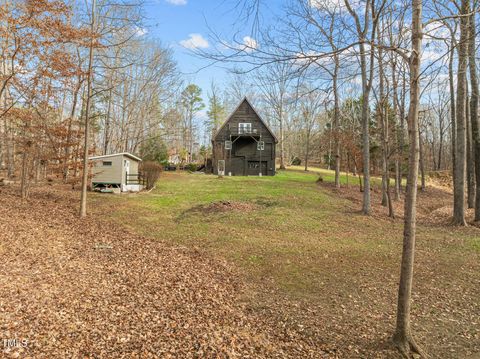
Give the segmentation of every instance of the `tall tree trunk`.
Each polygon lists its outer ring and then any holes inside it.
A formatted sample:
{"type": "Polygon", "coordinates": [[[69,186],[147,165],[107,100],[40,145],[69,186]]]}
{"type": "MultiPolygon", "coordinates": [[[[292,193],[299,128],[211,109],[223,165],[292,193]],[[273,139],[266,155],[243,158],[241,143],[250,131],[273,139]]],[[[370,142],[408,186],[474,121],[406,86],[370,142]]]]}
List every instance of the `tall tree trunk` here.
{"type": "Polygon", "coordinates": [[[433,171],[436,170],[437,166],[436,147],[436,130],[433,128],[431,132],[431,144],[430,148],[431,150],[431,154],[432,162],[433,162],[431,167],[433,171]]]}
{"type": "MultiPolygon", "coordinates": [[[[467,61],[468,39],[468,17],[462,16],[460,19],[460,38],[458,46],[458,60],[457,83],[456,116],[456,135],[455,158],[454,185],[454,199],[453,222],[456,225],[466,226],[465,215],[465,178],[466,156],[466,108],[465,104],[466,94],[466,79],[467,61]]],[[[469,0],[462,0],[461,5],[461,14],[468,14],[469,10],[469,0]]]]}
{"type": "Polygon", "coordinates": [[[454,75],[454,71],[453,67],[455,54],[455,40],[454,35],[452,35],[450,52],[449,65],[449,79],[450,101],[450,111],[451,133],[451,145],[452,167],[452,177],[456,171],[456,109],[455,98],[454,75]]]}
{"type": "MultiPolygon", "coordinates": [[[[21,179],[21,197],[22,201],[26,199],[28,196],[29,174],[28,168],[28,164],[30,152],[31,145],[30,140],[26,140],[28,141],[25,141],[25,146],[22,152],[22,156],[21,179]]],[[[25,131],[26,135],[27,136],[28,136],[27,131],[25,131]]]]}
{"type": "MultiPolygon", "coordinates": [[[[475,221],[480,221],[480,132],[478,118],[478,112],[479,90],[478,80],[476,68],[476,55],[475,51],[476,35],[476,11],[473,11],[469,24],[469,39],[470,45],[468,49],[471,90],[472,94],[470,102],[470,118],[472,133],[472,141],[475,166],[474,167],[476,185],[475,198],[475,221]]],[[[473,10],[477,10],[476,3],[477,2],[473,1],[474,6],[472,8],[473,10]]]]}
{"type": "MultiPolygon", "coordinates": [[[[280,111],[279,122],[280,142],[280,167],[278,167],[282,170],[286,169],[285,162],[285,157],[284,136],[284,125],[283,114],[283,110],[281,107],[280,111]]],[[[281,104],[282,108],[283,106],[283,101],[281,104]]]]}
{"type": "Polygon", "coordinates": [[[188,154],[189,159],[189,163],[193,162],[193,114],[190,110],[189,117],[189,156],[188,154]]]}
{"type": "Polygon", "coordinates": [[[420,74],[422,39],[423,34],[422,25],[422,0],[412,0],[412,53],[410,59],[410,101],[408,119],[409,145],[409,153],[407,185],[405,200],[404,229],[403,245],[398,300],[396,328],[393,340],[399,350],[405,357],[410,358],[412,352],[425,355],[417,345],[412,334],[410,317],[412,285],[416,230],[416,207],[419,159],[418,132],[418,120],[420,89],[420,74]]]}
{"type": "Polygon", "coordinates": [[[335,66],[333,76],[333,83],[334,105],[334,136],[335,166],[335,187],[340,189],[340,165],[341,163],[339,137],[339,130],[340,126],[339,124],[340,120],[340,116],[338,88],[338,80],[339,64],[339,60],[337,55],[334,56],[335,66]]]}
{"type": "Polygon", "coordinates": [[[363,91],[362,112],[362,135],[363,157],[363,174],[364,184],[363,199],[362,212],[367,215],[369,215],[371,210],[370,180],[370,144],[369,127],[370,123],[369,94],[369,89],[367,83],[365,48],[363,42],[360,46],[361,54],[363,91]]]}
{"type": "MultiPolygon", "coordinates": [[[[381,206],[388,206],[388,198],[387,194],[388,188],[388,142],[388,134],[387,123],[386,123],[388,115],[386,112],[385,89],[384,79],[383,58],[383,52],[381,48],[378,51],[379,85],[379,101],[378,105],[379,107],[378,116],[380,117],[382,149],[382,199],[381,206]]],[[[381,29],[378,31],[379,43],[381,40],[381,29]]]]}
{"type": "Polygon", "coordinates": [[[404,70],[402,81],[402,100],[400,104],[399,103],[400,109],[399,113],[400,119],[400,140],[399,144],[400,150],[399,157],[400,155],[399,174],[399,184],[400,192],[402,192],[403,169],[403,163],[405,151],[405,138],[406,130],[405,126],[406,114],[405,116],[406,108],[406,100],[407,88],[406,90],[407,82],[406,75],[404,70]]]}
{"type": "Polygon", "coordinates": [[[444,130],[442,126],[440,129],[439,147],[438,152],[438,153],[437,167],[436,168],[437,171],[441,170],[442,166],[441,166],[443,158],[443,145],[444,137],[443,132],[444,130]]]}
{"type": "Polygon", "coordinates": [[[472,142],[472,130],[470,118],[470,102],[468,90],[467,89],[466,104],[466,142],[467,152],[466,156],[467,174],[467,202],[468,208],[474,208],[475,204],[475,190],[474,167],[474,158],[472,142]]]}
{"type": "Polygon", "coordinates": [[[310,148],[310,129],[307,129],[306,140],[305,157],[304,170],[307,171],[308,171],[308,164],[310,148]]]}
{"type": "Polygon", "coordinates": [[[418,129],[418,133],[419,139],[418,137],[419,155],[419,161],[421,180],[421,190],[423,193],[426,189],[426,178],[425,171],[423,143],[421,130],[419,125],[418,129]]]}
{"type": "Polygon", "coordinates": [[[87,213],[87,195],[88,173],[89,167],[88,165],[89,149],[90,115],[92,84],[92,79],[93,75],[92,72],[94,49],[95,14],[96,0],[92,0],[91,21],[91,37],[90,41],[88,70],[87,85],[87,93],[85,113],[84,136],[83,170],[81,194],[80,211],[80,217],[86,217],[87,213]]]}
{"type": "MultiPolygon", "coordinates": [[[[9,121],[5,116],[4,121],[4,134],[5,152],[5,156],[7,171],[7,177],[10,178],[14,176],[15,170],[15,161],[14,163],[15,157],[14,155],[15,151],[15,143],[13,140],[13,132],[9,121]]],[[[8,107],[6,92],[4,102],[6,109],[8,107]]]]}
{"type": "Polygon", "coordinates": [[[397,129],[395,138],[396,142],[395,151],[395,180],[394,187],[395,199],[396,201],[400,200],[401,182],[402,181],[400,168],[401,164],[401,142],[400,137],[403,137],[403,133],[399,132],[398,119],[397,88],[396,63],[394,58],[392,58],[391,66],[392,68],[392,86],[393,108],[394,124],[396,129],[397,129]]]}
{"type": "Polygon", "coordinates": [[[75,116],[78,99],[78,95],[80,91],[83,82],[79,75],[78,82],[74,90],[73,95],[73,101],[69,119],[68,118],[67,137],[67,143],[64,150],[64,154],[65,158],[64,160],[63,175],[63,180],[65,184],[68,180],[69,170],[69,162],[71,155],[72,128],[73,122],[75,116]]]}
{"type": "MultiPolygon", "coordinates": [[[[103,150],[103,154],[106,155],[108,154],[110,135],[110,125],[111,117],[112,97],[112,88],[110,88],[109,93],[109,97],[108,101],[107,110],[105,121],[104,136],[103,150]]],[[[111,83],[110,86],[114,86],[111,83]]]]}
{"type": "MultiPolygon", "coordinates": [[[[385,79],[383,57],[383,53],[382,49],[379,49],[379,66],[380,88],[380,110],[382,137],[382,164],[383,168],[382,185],[382,190],[383,194],[382,199],[382,205],[388,206],[389,212],[389,217],[395,218],[395,216],[391,198],[390,187],[390,175],[389,170],[390,166],[389,155],[390,150],[389,139],[389,121],[388,100],[385,94],[385,79]]],[[[381,32],[379,29],[379,39],[381,42],[381,32]]],[[[388,86],[387,88],[387,94],[388,92],[388,86]]]]}
{"type": "Polygon", "coordinates": [[[371,211],[370,170],[370,136],[369,132],[370,118],[370,109],[369,98],[372,85],[374,70],[374,46],[370,46],[369,53],[370,63],[367,66],[367,51],[365,45],[373,43],[376,37],[376,29],[378,18],[378,14],[374,17],[374,2],[367,2],[367,6],[363,25],[356,12],[351,7],[349,0],[344,0],[345,5],[354,19],[359,42],[359,51],[362,85],[362,110],[361,114],[362,122],[362,144],[364,188],[362,210],[363,214],[369,215],[371,211]],[[367,33],[370,26],[370,34],[371,38],[367,39],[367,33]],[[367,14],[369,10],[372,14],[367,14]],[[372,15],[372,19],[370,19],[369,15],[372,15]]]}
{"type": "Polygon", "coordinates": [[[401,184],[402,179],[400,167],[400,161],[397,154],[397,157],[395,161],[395,193],[395,200],[398,201],[400,200],[401,184]]]}

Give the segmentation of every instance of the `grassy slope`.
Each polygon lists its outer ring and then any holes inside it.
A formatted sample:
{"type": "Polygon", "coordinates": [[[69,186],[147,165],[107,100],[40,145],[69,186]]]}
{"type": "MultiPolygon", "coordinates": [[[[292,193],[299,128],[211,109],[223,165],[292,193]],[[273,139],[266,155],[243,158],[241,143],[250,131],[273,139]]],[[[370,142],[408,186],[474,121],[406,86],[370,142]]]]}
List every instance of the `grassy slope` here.
{"type": "MultiPolygon", "coordinates": [[[[353,357],[355,353],[372,357],[371,349],[371,341],[387,338],[394,323],[395,301],[403,222],[359,215],[350,201],[338,197],[314,183],[319,175],[315,172],[284,171],[273,177],[235,177],[219,179],[214,176],[166,173],[154,191],[149,194],[109,197],[118,209],[113,213],[114,219],[128,224],[135,231],[173,243],[198,247],[233,262],[252,289],[258,306],[271,301],[271,290],[279,298],[306,304],[321,324],[305,316],[301,324],[311,328],[313,334],[338,347],[343,356],[353,357]],[[259,208],[249,211],[203,212],[199,206],[221,200],[255,203],[259,208]],[[352,352],[345,351],[350,344],[352,352]]],[[[478,297],[478,289],[473,286],[479,281],[478,262],[478,239],[473,231],[419,226],[416,277],[417,284],[415,296],[414,312],[420,320],[419,337],[438,352],[469,353],[462,351],[471,338],[479,338],[478,330],[467,325],[478,312],[478,306],[459,308],[454,298],[444,299],[445,295],[458,295],[464,299],[478,297]],[[445,311],[457,311],[453,318],[466,334],[459,338],[449,320],[435,321],[436,316],[445,311]],[[442,338],[446,331],[456,338],[445,342],[442,338]],[[427,334],[434,325],[438,335],[427,334]],[[457,271],[458,267],[462,269],[461,277],[457,271]],[[443,347],[437,342],[443,340],[443,347]]],[[[332,181],[332,174],[322,171],[324,181],[332,181]]],[[[292,316],[301,317],[305,311],[293,312],[292,316]]]]}
{"type": "MultiPolygon", "coordinates": [[[[280,172],[276,177],[235,177],[220,179],[213,176],[166,174],[166,178],[159,183],[155,191],[149,195],[131,197],[130,204],[140,216],[134,223],[128,222],[145,235],[151,235],[181,244],[199,246],[220,253],[253,273],[270,273],[280,285],[297,293],[296,287],[308,288],[314,284],[310,279],[301,274],[306,269],[316,269],[311,266],[317,262],[317,255],[341,251],[368,251],[371,247],[388,248],[387,244],[378,242],[383,233],[377,232],[373,237],[369,230],[364,233],[355,233],[356,226],[372,226],[375,222],[360,216],[349,217],[337,215],[344,209],[345,200],[336,200],[316,187],[316,175],[291,172],[280,172]],[[259,209],[254,211],[233,211],[206,214],[199,211],[190,211],[193,207],[223,200],[259,203],[259,209]],[[352,228],[345,232],[346,225],[352,228]]],[[[127,211],[115,213],[126,220],[130,217],[132,208],[127,211]]]]}

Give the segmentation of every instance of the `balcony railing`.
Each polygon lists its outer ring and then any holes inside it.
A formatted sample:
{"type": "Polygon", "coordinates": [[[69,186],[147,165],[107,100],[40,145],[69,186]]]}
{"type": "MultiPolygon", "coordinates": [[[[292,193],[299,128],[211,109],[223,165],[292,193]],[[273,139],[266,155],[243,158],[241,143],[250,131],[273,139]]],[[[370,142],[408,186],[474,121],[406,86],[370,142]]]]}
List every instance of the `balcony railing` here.
{"type": "Polygon", "coordinates": [[[240,136],[260,136],[260,132],[261,132],[259,128],[251,127],[252,128],[238,127],[234,127],[230,128],[229,132],[231,135],[240,136]]]}

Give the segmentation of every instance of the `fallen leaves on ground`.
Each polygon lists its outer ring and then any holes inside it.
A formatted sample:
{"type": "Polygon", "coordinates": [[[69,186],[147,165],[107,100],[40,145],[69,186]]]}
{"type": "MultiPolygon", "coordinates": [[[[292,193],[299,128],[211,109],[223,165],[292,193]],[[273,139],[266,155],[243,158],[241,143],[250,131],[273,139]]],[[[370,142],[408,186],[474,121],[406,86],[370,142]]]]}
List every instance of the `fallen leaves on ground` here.
{"type": "Polygon", "coordinates": [[[222,200],[224,201],[220,201],[209,203],[211,204],[201,206],[200,209],[203,212],[217,212],[238,211],[246,212],[248,211],[252,211],[258,208],[259,206],[253,203],[234,201],[222,200]]]}
{"type": "MultiPolygon", "coordinates": [[[[192,249],[171,246],[161,241],[141,237],[100,218],[79,219],[76,215],[77,194],[52,188],[41,188],[33,191],[29,200],[23,203],[11,188],[1,189],[0,224],[0,339],[28,340],[27,346],[3,347],[3,354],[9,357],[60,358],[86,357],[107,358],[136,357],[187,358],[234,357],[243,358],[317,358],[328,357],[320,343],[303,337],[300,331],[280,325],[274,325],[250,312],[238,300],[242,285],[228,265],[192,249]]],[[[131,211],[131,221],[135,220],[135,212],[131,211]]]]}

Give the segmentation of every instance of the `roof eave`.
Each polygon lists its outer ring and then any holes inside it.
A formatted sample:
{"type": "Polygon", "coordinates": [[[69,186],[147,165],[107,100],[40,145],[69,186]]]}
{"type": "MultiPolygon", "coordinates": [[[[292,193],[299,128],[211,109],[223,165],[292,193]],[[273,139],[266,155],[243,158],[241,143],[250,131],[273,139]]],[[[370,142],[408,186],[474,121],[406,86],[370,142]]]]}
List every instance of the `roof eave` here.
{"type": "Polygon", "coordinates": [[[134,155],[127,152],[120,152],[122,153],[117,153],[105,155],[95,156],[89,157],[89,160],[94,160],[111,157],[118,156],[120,155],[129,157],[138,161],[142,161],[142,159],[134,155]]]}

